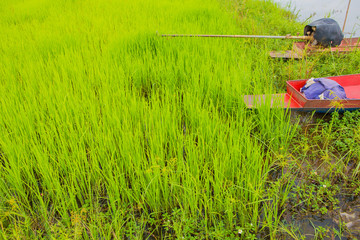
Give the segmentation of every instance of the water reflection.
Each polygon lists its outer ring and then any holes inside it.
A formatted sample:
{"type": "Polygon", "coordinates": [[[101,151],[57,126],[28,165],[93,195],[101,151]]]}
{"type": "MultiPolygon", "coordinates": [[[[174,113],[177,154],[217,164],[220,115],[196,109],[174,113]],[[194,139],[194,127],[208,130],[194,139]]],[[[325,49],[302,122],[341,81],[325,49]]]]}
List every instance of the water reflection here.
{"type": "MultiPolygon", "coordinates": [[[[325,17],[330,17],[336,20],[339,24],[341,28],[343,28],[346,12],[348,6],[349,0],[274,0],[274,2],[280,3],[280,5],[284,7],[288,7],[296,13],[298,13],[298,17],[300,21],[312,20],[316,20],[325,17]]],[[[346,37],[353,36],[360,36],[360,0],[352,0],[350,6],[349,12],[347,18],[344,32],[346,37]]]]}

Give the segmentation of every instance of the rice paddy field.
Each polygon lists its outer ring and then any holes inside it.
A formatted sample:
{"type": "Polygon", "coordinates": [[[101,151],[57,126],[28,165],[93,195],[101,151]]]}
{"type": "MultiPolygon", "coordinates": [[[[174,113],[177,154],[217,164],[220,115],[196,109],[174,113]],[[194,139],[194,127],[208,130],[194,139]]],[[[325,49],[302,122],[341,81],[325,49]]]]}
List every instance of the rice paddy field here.
{"type": "MultiPolygon", "coordinates": [[[[269,50],[290,48],[292,42],[256,39],[163,38],[159,35],[176,33],[284,35],[302,32],[303,24],[296,21],[296,15],[280,8],[271,1],[249,0],[141,0],[62,0],[1,0],[0,6],[0,239],[284,239],[301,238],[306,235],[286,220],[295,217],[296,207],[320,215],[340,208],[335,200],[329,205],[309,208],[302,199],[318,189],[307,190],[308,182],[317,187],[336,183],[345,177],[351,191],[360,188],[357,179],[359,168],[357,115],[319,117],[321,121],[315,124],[313,115],[295,116],[281,109],[270,109],[268,104],[254,111],[245,108],[242,95],[283,92],[286,80],[301,78],[357,73],[360,60],[360,52],[355,52],[347,56],[321,56],[299,61],[270,60],[269,50]],[[335,141],[346,137],[354,140],[351,146],[348,142],[323,150],[335,141]],[[334,167],[317,169],[320,164],[309,164],[315,158],[334,167]],[[343,132],[338,126],[345,126],[355,137],[334,134],[343,132]],[[306,163],[317,168],[300,171],[306,163]],[[315,171],[317,178],[310,178],[315,171]]],[[[341,236],[343,231],[340,222],[336,228],[317,227],[311,237],[341,236]]],[[[330,195],[337,199],[340,189],[328,189],[316,200],[326,202],[330,195]]]]}

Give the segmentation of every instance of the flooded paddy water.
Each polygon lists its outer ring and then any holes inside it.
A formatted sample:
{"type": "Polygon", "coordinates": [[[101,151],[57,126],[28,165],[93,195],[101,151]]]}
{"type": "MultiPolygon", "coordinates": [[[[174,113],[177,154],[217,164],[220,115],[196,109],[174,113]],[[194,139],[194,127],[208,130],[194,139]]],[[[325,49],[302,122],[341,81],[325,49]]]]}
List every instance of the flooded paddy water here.
{"type": "MultiPolygon", "coordinates": [[[[298,14],[299,21],[305,21],[309,19],[312,21],[325,17],[330,17],[337,21],[342,29],[343,27],[348,6],[349,0],[288,0],[274,0],[274,2],[279,3],[282,7],[286,7],[298,14]]],[[[351,36],[356,37],[360,36],[360,0],[352,0],[350,6],[345,26],[344,32],[346,37],[350,37],[351,36]]]]}

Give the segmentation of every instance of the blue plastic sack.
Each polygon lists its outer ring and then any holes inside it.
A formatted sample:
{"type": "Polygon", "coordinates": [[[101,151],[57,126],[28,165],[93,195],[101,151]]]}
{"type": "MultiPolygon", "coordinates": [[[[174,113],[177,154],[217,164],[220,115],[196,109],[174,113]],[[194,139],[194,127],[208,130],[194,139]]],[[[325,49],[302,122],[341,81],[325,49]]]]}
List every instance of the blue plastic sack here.
{"type": "Polygon", "coordinates": [[[309,99],[318,99],[323,100],[328,99],[347,99],[346,94],[344,88],[334,80],[323,78],[317,78],[315,79],[311,78],[306,82],[305,86],[300,89],[300,92],[304,93],[306,98],[309,99]]]}
{"type": "Polygon", "coordinates": [[[344,36],[341,29],[339,25],[335,20],[328,18],[324,18],[317,20],[305,26],[304,31],[304,35],[306,36],[309,31],[311,35],[314,31],[314,38],[322,45],[326,47],[332,46],[332,47],[340,45],[344,37],[344,36]],[[313,30],[313,28],[314,27],[317,29],[313,30]]]}

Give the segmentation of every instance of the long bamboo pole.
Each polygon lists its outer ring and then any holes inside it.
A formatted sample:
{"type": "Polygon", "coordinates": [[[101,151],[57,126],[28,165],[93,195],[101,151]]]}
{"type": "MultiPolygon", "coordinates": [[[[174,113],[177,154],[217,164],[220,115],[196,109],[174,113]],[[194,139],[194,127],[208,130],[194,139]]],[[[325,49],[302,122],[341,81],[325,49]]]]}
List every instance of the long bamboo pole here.
{"type": "Polygon", "coordinates": [[[185,34],[163,34],[162,37],[203,37],[226,38],[263,38],[282,39],[296,39],[307,40],[311,40],[311,36],[293,36],[289,35],[283,36],[275,36],[255,35],[203,35],[185,34]]]}
{"type": "Polygon", "coordinates": [[[351,0],[349,0],[349,1],[346,14],[343,27],[342,32],[344,32],[345,27],[346,23],[349,10],[350,4],[351,4],[351,0]]]}

